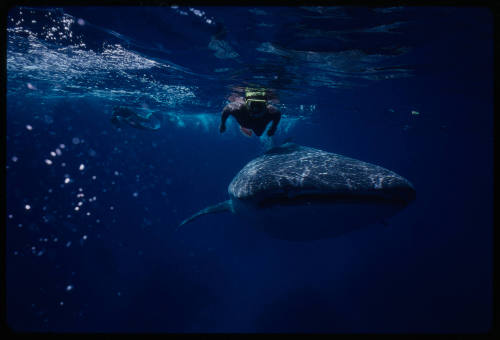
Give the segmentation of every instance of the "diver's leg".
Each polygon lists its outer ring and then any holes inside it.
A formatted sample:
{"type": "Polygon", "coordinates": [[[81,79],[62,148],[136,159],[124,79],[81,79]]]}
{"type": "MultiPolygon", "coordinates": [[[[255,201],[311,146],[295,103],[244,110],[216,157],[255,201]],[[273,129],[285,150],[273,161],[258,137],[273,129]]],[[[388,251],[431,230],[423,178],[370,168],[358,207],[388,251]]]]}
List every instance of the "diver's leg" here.
{"type": "Polygon", "coordinates": [[[273,139],[266,134],[263,134],[259,139],[260,142],[263,150],[263,152],[265,152],[274,147],[274,139],[273,139]]]}
{"type": "Polygon", "coordinates": [[[276,137],[275,139],[274,135],[272,136],[268,136],[268,137],[270,141],[270,147],[272,148],[276,146],[276,137]]]}
{"type": "Polygon", "coordinates": [[[256,125],[258,126],[254,126],[252,129],[256,135],[256,136],[260,137],[263,133],[265,129],[266,126],[264,125],[256,125]]]}
{"type": "Polygon", "coordinates": [[[140,129],[154,131],[158,130],[161,126],[161,118],[156,118],[157,120],[155,123],[155,119],[151,117],[152,113],[148,115],[149,119],[147,119],[141,116],[135,116],[133,122],[134,120],[135,127],[140,129]]]}

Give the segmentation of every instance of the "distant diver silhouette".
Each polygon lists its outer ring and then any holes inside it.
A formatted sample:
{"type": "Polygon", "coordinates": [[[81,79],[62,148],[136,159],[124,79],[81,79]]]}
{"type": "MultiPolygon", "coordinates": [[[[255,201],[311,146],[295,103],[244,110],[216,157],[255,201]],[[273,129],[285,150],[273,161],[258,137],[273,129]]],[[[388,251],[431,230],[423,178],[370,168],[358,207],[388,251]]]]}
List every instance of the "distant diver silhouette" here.
{"type": "Polygon", "coordinates": [[[162,119],[160,115],[150,112],[145,116],[141,115],[130,109],[126,107],[119,106],[115,106],[112,113],[111,122],[114,125],[118,128],[123,124],[129,125],[134,128],[146,130],[158,130],[161,126],[161,121],[162,119]]]}

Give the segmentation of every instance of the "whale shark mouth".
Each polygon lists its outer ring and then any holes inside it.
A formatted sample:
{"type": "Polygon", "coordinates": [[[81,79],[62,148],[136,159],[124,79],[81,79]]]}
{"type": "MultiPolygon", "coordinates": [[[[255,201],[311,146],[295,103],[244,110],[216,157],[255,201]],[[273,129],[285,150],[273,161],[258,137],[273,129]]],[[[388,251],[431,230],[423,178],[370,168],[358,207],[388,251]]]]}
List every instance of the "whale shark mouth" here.
{"type": "Polygon", "coordinates": [[[284,205],[291,206],[296,205],[321,204],[388,204],[405,206],[411,202],[416,198],[416,191],[412,188],[397,188],[382,190],[378,190],[374,192],[327,193],[313,192],[293,194],[286,193],[276,194],[266,197],[261,197],[257,199],[253,199],[256,205],[261,208],[266,208],[278,205],[284,205]]]}

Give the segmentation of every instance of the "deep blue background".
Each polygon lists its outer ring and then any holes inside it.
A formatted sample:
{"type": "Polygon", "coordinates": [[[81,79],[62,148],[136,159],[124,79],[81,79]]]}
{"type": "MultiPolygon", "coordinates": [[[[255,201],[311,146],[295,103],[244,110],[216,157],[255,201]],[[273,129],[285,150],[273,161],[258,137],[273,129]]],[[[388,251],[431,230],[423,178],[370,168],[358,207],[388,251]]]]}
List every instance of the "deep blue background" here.
{"type": "MultiPolygon", "coordinates": [[[[399,39],[415,46],[404,62],[415,67],[415,76],[374,82],[352,88],[316,87],[309,99],[317,107],[311,118],[276,136],[279,141],[291,136],[294,142],[381,165],[410,179],[417,191],[417,201],[391,220],[388,227],[374,226],[333,239],[301,243],[281,241],[239,226],[238,217],[227,214],[208,215],[175,234],[174,229],[183,218],[204,207],[227,199],[227,185],[240,168],[263,151],[260,141],[233,134],[220,135],[215,126],[208,131],[166,123],[158,133],[131,129],[116,130],[109,122],[109,107],[98,98],[61,98],[44,101],[43,97],[7,92],[7,215],[7,269],[7,322],[14,330],[136,332],[483,332],[491,328],[493,176],[493,71],[492,18],[488,9],[458,9],[446,17],[434,17],[433,11],[422,8],[415,12],[414,24],[399,39]],[[81,211],[91,211],[90,216],[73,212],[78,188],[82,188],[86,198],[97,196],[96,202],[85,202],[81,211]],[[61,142],[67,146],[51,167],[43,162],[61,142]],[[73,182],[61,187],[65,174],[69,174],[73,182]],[[39,118],[45,115],[54,117],[51,125],[39,118]],[[85,140],[81,144],[72,144],[73,137],[85,140]],[[85,171],[77,170],[80,163],[85,163],[85,171]]],[[[184,39],[168,39],[166,21],[157,17],[140,16],[126,8],[110,16],[101,9],[73,8],[65,11],[98,24],[106,22],[106,27],[147,45],[166,39],[174,52],[170,60],[202,73],[202,61],[192,62],[182,54],[184,39]]],[[[219,115],[227,93],[214,91],[212,81],[196,83],[217,103],[206,111],[219,115]]],[[[225,25],[239,28],[239,19],[226,14],[225,25]]],[[[324,49],[319,42],[312,46],[287,46],[293,48],[324,49]]],[[[229,61],[212,59],[210,69],[229,61]]],[[[177,31],[184,31],[180,23],[168,22],[177,31]]],[[[276,25],[287,24],[283,17],[275,16],[276,25]]],[[[212,27],[206,31],[207,39],[217,30],[212,27]]],[[[284,35],[273,36],[286,46],[284,35]]],[[[186,28],[185,36],[200,35],[186,28]]],[[[8,81],[8,89],[18,84],[8,81]]],[[[216,17],[217,10],[206,9],[216,17]]]]}

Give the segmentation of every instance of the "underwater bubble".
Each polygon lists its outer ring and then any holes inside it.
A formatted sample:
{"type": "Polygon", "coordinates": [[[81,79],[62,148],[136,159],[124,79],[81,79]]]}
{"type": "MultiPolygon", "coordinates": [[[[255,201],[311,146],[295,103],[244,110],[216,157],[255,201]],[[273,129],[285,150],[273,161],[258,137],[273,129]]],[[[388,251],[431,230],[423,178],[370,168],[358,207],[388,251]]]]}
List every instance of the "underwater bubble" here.
{"type": "Polygon", "coordinates": [[[18,157],[16,156],[14,156],[11,158],[13,162],[17,162],[18,161],[18,157]]]}
{"type": "Polygon", "coordinates": [[[59,156],[63,153],[61,151],[58,147],[56,150],[56,154],[59,156]]]}
{"type": "Polygon", "coordinates": [[[54,157],[56,156],[56,153],[53,151],[51,151],[50,154],[53,158],[54,157]]]}
{"type": "Polygon", "coordinates": [[[45,159],[45,163],[48,165],[51,165],[52,163],[53,162],[49,159],[45,159]]]}
{"type": "Polygon", "coordinates": [[[34,128],[32,126],[28,124],[27,126],[26,124],[26,129],[30,131],[34,128]]]}
{"type": "Polygon", "coordinates": [[[82,163],[79,167],[79,170],[82,171],[85,169],[84,163],[83,165],[82,163]]]}
{"type": "Polygon", "coordinates": [[[65,147],[65,144],[61,144],[58,146],[62,149],[66,148],[65,147]]]}
{"type": "Polygon", "coordinates": [[[138,193],[136,192],[135,191],[132,195],[134,196],[132,197],[138,197],[138,193]]]}
{"type": "Polygon", "coordinates": [[[78,137],[74,137],[72,140],[72,143],[75,144],[75,145],[80,143],[80,139],[78,137]]]}
{"type": "Polygon", "coordinates": [[[64,183],[66,184],[70,182],[70,178],[68,176],[66,179],[65,177],[64,183]]]}
{"type": "Polygon", "coordinates": [[[85,21],[81,18],[80,17],[77,21],[77,23],[81,26],[85,25],[85,21]]]}
{"type": "Polygon", "coordinates": [[[70,284],[66,286],[66,291],[68,292],[73,290],[74,286],[70,284]]]}
{"type": "Polygon", "coordinates": [[[31,208],[32,207],[28,204],[26,204],[25,207],[26,210],[30,210],[31,208]]]}

